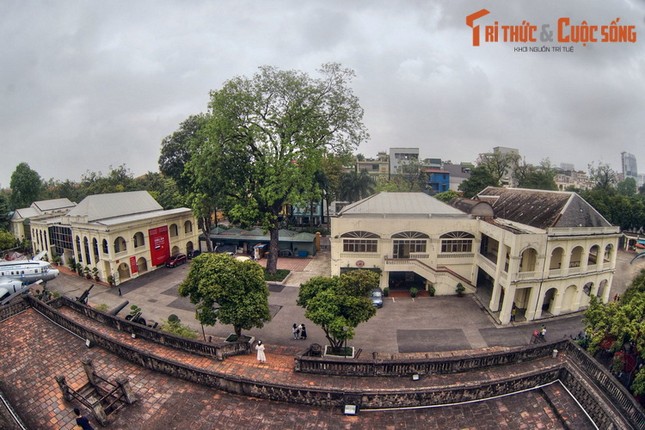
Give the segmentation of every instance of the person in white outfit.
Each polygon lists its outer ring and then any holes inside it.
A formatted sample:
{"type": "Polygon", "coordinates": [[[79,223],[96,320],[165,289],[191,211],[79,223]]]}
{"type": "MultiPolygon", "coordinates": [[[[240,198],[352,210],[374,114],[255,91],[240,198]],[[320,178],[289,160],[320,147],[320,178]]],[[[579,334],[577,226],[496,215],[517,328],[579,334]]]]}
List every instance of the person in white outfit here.
{"type": "Polygon", "coordinates": [[[260,363],[264,363],[266,362],[265,347],[262,341],[258,341],[258,342],[255,348],[257,352],[257,359],[260,363]]]}

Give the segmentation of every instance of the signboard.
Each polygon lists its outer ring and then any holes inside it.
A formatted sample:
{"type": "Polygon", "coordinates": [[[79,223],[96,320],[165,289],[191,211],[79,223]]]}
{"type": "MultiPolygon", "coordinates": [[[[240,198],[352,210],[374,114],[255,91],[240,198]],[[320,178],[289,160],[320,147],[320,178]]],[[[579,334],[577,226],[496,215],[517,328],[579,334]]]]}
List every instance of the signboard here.
{"type": "Polygon", "coordinates": [[[168,226],[162,226],[148,230],[149,237],[151,261],[153,266],[159,266],[164,264],[170,256],[168,226]]]}
{"type": "Polygon", "coordinates": [[[130,259],[130,270],[132,274],[138,273],[138,268],[136,258],[135,256],[131,256],[130,259]]]}

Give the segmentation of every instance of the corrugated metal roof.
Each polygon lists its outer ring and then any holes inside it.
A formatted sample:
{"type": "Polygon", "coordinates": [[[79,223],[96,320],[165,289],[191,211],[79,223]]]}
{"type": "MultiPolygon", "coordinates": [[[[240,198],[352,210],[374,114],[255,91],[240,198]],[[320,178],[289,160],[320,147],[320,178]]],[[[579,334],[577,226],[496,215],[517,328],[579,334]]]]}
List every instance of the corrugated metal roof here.
{"type": "Polygon", "coordinates": [[[66,198],[60,198],[58,199],[53,199],[34,202],[32,206],[43,212],[48,211],[52,211],[72,208],[77,205],[66,198]]]}
{"type": "Polygon", "coordinates": [[[551,191],[513,188],[488,187],[478,194],[477,198],[488,202],[492,205],[496,217],[542,229],[553,227],[611,227],[610,223],[588,203],[574,192],[551,191]]]}
{"type": "Polygon", "coordinates": [[[33,208],[29,207],[31,208],[26,208],[16,209],[13,214],[12,219],[16,220],[21,219],[25,219],[35,217],[40,215],[41,214],[37,209],[33,208]]]}
{"type": "Polygon", "coordinates": [[[95,223],[100,225],[111,226],[121,224],[162,217],[166,217],[179,214],[189,213],[192,211],[187,208],[176,208],[174,209],[164,210],[128,215],[119,217],[115,217],[96,221],[95,223]]]}
{"type": "Polygon", "coordinates": [[[88,222],[103,220],[111,218],[163,210],[163,209],[146,190],[120,193],[101,194],[89,196],[84,199],[73,209],[68,214],[69,216],[86,217],[88,222]]]}
{"type": "Polygon", "coordinates": [[[347,206],[341,210],[338,216],[349,215],[396,215],[459,216],[467,217],[467,215],[460,211],[426,194],[419,192],[382,192],[347,206]]]}

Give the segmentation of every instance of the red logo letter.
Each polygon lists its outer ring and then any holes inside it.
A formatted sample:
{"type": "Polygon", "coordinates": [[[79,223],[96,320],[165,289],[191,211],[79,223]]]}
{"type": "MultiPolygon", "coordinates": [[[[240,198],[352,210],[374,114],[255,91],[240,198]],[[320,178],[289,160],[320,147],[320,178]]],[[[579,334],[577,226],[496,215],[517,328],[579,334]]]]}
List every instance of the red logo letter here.
{"type": "Polygon", "coordinates": [[[473,26],[474,21],[490,13],[487,9],[481,9],[481,10],[470,15],[466,16],[466,24],[473,29],[473,46],[480,46],[479,39],[479,26],[473,26]]]}

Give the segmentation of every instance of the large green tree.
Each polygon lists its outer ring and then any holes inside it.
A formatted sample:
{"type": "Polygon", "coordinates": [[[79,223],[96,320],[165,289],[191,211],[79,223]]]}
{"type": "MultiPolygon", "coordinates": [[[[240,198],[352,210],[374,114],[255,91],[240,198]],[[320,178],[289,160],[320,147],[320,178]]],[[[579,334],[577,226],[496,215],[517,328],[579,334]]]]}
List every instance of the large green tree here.
{"type": "Polygon", "coordinates": [[[9,214],[10,214],[9,199],[5,195],[5,194],[0,192],[0,230],[9,230],[10,219],[9,214]]]}
{"type": "Polygon", "coordinates": [[[355,329],[359,324],[368,320],[375,315],[375,310],[368,296],[370,290],[379,286],[379,274],[372,271],[362,270],[348,272],[337,277],[315,277],[302,284],[300,288],[297,304],[305,309],[305,317],[322,328],[332,348],[337,349],[341,347],[345,341],[354,338],[355,329]]]}
{"type": "Polygon", "coordinates": [[[11,177],[10,182],[11,194],[10,201],[11,209],[16,209],[28,207],[35,201],[40,199],[43,188],[43,182],[40,176],[36,171],[32,170],[26,162],[21,162],[16,168],[11,177]]]}
{"type": "Polygon", "coordinates": [[[0,230],[0,251],[3,251],[11,249],[15,247],[17,243],[16,239],[15,238],[12,233],[9,232],[4,230],[0,230]]]}
{"type": "Polygon", "coordinates": [[[355,172],[357,171],[345,172],[341,177],[339,191],[339,198],[346,201],[355,202],[367,197],[374,193],[376,182],[366,171],[355,172]]]}
{"type": "MultiPolygon", "coordinates": [[[[643,270],[634,279],[629,287],[618,302],[612,302],[605,304],[593,296],[591,302],[584,316],[585,331],[590,340],[589,345],[590,352],[594,353],[609,340],[612,342],[610,349],[620,355],[623,351],[625,345],[633,345],[634,350],[640,355],[641,359],[645,359],[645,270],[643,270]]],[[[638,371],[631,389],[637,394],[645,394],[645,366],[638,371]]]]}
{"type": "Polygon", "coordinates": [[[285,204],[305,205],[315,183],[311,179],[327,155],[349,152],[368,136],[362,121],[363,111],[349,84],[355,73],[336,64],[325,64],[320,71],[322,77],[315,79],[302,72],[280,70],[265,65],[251,78],[238,76],[226,82],[221,89],[211,92],[210,109],[207,128],[208,134],[200,154],[191,156],[198,183],[203,184],[217,178],[218,188],[226,193],[227,214],[230,220],[245,225],[260,225],[270,233],[270,248],[267,269],[271,274],[277,270],[279,219],[285,204]]]}
{"type": "Polygon", "coordinates": [[[519,163],[515,170],[515,175],[518,182],[517,186],[520,188],[547,190],[552,190],[554,191],[558,189],[555,180],[556,171],[551,165],[550,160],[546,159],[537,166],[525,163],[519,163]]]}
{"type": "Polygon", "coordinates": [[[464,197],[468,198],[472,198],[485,188],[488,186],[499,186],[500,184],[498,180],[494,177],[486,167],[482,166],[477,166],[471,169],[470,177],[462,182],[459,186],[458,189],[463,192],[464,197]]]}
{"type": "Polygon", "coordinates": [[[218,322],[233,325],[235,334],[240,337],[242,330],[249,330],[254,327],[260,328],[271,319],[268,304],[269,291],[265,281],[263,268],[254,261],[240,261],[225,254],[217,254],[207,253],[199,256],[193,260],[187,278],[179,285],[179,294],[184,297],[189,296],[191,303],[196,304],[196,316],[201,324],[211,326],[218,322]]]}

